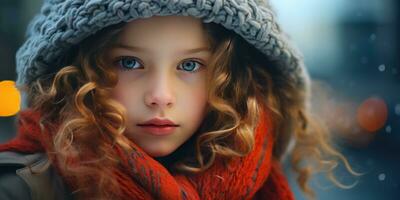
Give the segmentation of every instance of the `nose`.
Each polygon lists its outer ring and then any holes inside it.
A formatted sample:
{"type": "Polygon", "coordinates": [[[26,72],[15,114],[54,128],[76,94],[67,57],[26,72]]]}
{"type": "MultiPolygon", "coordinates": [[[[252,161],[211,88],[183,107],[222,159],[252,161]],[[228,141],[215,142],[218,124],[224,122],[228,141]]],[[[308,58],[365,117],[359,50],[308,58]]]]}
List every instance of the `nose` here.
{"type": "Polygon", "coordinates": [[[155,108],[153,107],[158,107],[161,109],[165,109],[171,107],[175,102],[175,98],[174,91],[171,90],[174,88],[173,84],[174,84],[169,78],[164,75],[162,76],[156,76],[158,77],[149,82],[148,87],[149,88],[145,96],[145,103],[148,107],[155,108]]]}

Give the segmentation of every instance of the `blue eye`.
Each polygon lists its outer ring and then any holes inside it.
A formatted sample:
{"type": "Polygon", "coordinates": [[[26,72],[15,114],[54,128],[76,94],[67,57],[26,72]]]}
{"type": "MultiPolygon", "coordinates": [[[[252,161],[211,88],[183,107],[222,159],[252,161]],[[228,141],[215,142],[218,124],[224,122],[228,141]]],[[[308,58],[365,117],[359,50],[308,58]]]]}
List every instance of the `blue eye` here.
{"type": "MultiPolygon", "coordinates": [[[[116,65],[124,70],[131,70],[139,68],[141,64],[136,57],[121,57],[115,61],[116,65]]],[[[194,73],[198,71],[203,64],[197,61],[193,60],[188,60],[179,65],[181,66],[180,68],[190,73],[194,73]]]]}
{"type": "Polygon", "coordinates": [[[137,68],[141,65],[140,64],[135,58],[131,57],[125,57],[118,59],[116,62],[121,68],[125,70],[129,70],[137,68]]]}
{"type": "Polygon", "coordinates": [[[188,61],[186,61],[182,63],[182,68],[190,73],[193,73],[198,71],[202,64],[203,63],[197,62],[199,61],[190,60],[188,61]],[[195,69],[197,70],[194,70],[195,69]]]}

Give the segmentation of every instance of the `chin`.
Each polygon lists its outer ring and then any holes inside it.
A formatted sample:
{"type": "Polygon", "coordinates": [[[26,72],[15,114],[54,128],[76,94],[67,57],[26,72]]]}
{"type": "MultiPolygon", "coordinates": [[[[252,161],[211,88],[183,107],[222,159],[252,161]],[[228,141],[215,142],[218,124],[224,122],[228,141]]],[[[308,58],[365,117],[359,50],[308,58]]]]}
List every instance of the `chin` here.
{"type": "Polygon", "coordinates": [[[162,148],[158,148],[156,149],[149,149],[145,152],[148,154],[152,157],[162,157],[167,156],[174,152],[176,150],[173,148],[168,148],[164,149],[162,148]]]}

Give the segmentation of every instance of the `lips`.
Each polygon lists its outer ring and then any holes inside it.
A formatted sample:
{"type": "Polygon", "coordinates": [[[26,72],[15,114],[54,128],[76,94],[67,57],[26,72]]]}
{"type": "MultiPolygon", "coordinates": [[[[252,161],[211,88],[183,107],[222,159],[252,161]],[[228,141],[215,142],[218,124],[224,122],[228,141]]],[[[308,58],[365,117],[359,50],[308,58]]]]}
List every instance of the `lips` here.
{"type": "Polygon", "coordinates": [[[167,119],[154,118],[152,119],[140,124],[137,124],[137,126],[141,127],[143,131],[150,134],[159,136],[172,134],[179,125],[167,119]]]}
{"type": "Polygon", "coordinates": [[[159,125],[151,124],[147,124],[145,125],[137,125],[140,126],[146,126],[161,127],[177,127],[177,125],[159,125]]]}
{"type": "Polygon", "coordinates": [[[180,125],[178,125],[172,121],[168,119],[154,118],[149,120],[148,120],[143,123],[138,124],[138,126],[146,126],[163,127],[176,127],[180,125]]]}

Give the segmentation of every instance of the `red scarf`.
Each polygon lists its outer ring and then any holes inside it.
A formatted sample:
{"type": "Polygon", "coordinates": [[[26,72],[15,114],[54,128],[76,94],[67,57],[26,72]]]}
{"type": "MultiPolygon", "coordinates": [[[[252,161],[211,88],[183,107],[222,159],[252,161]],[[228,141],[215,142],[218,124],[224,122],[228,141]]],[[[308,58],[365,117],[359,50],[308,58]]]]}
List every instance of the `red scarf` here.
{"type": "MultiPolygon", "coordinates": [[[[256,130],[256,140],[254,150],[246,156],[241,158],[234,158],[226,167],[218,158],[209,169],[202,173],[194,175],[171,174],[164,166],[144,152],[140,147],[132,143],[133,151],[127,154],[118,147],[115,149],[122,160],[122,169],[113,169],[116,179],[120,183],[122,190],[122,195],[118,198],[123,199],[152,199],[175,200],[183,199],[195,200],[202,199],[209,200],[230,199],[228,200],[243,199],[293,200],[294,198],[286,179],[281,169],[280,163],[272,159],[273,139],[271,121],[266,113],[262,112],[260,121],[256,130]]],[[[28,109],[20,112],[18,120],[18,133],[16,137],[7,143],[0,145],[0,151],[14,151],[26,153],[42,152],[46,152],[46,141],[52,141],[49,133],[40,133],[38,122],[40,115],[28,109]]],[[[75,185],[68,179],[64,179],[71,188],[75,185]]],[[[53,162],[57,169],[57,162],[53,162]]]]}

